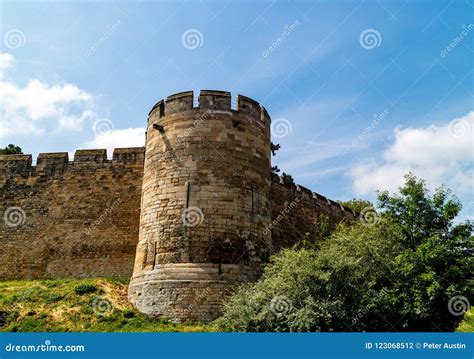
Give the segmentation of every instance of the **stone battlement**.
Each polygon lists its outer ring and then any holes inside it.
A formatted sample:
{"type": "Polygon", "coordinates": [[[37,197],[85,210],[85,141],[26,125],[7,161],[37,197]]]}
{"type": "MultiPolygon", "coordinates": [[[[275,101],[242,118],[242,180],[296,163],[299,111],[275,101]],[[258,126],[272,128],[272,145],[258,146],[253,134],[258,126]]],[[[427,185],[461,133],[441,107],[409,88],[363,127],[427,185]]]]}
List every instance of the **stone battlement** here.
{"type": "Polygon", "coordinates": [[[194,95],[193,91],[182,92],[168,96],[165,100],[161,100],[155,104],[148,114],[150,116],[155,113],[160,117],[176,114],[181,112],[196,111],[204,111],[219,112],[231,114],[236,113],[247,115],[253,118],[259,119],[264,123],[270,123],[271,120],[265,108],[256,101],[248,97],[238,94],[236,98],[236,110],[232,109],[231,92],[212,90],[201,90],[198,99],[198,106],[194,107],[194,95]]]}
{"type": "Polygon", "coordinates": [[[69,161],[69,156],[67,152],[45,153],[40,153],[37,158],[36,166],[32,165],[32,155],[28,154],[22,155],[0,155],[0,177],[13,177],[18,176],[25,177],[42,176],[62,174],[67,171],[72,171],[80,169],[95,168],[98,166],[112,166],[116,164],[134,164],[143,165],[145,150],[144,146],[134,148],[118,148],[114,149],[112,159],[108,161],[106,149],[98,149],[76,150],[73,161],[69,161]]]}
{"type": "Polygon", "coordinates": [[[347,212],[350,216],[359,217],[359,213],[337,202],[307,188],[301,185],[295,184],[285,183],[282,176],[272,174],[272,181],[275,182],[291,191],[296,191],[301,197],[305,197],[308,201],[311,200],[320,204],[323,203],[331,208],[332,211],[339,212],[347,212]]]}

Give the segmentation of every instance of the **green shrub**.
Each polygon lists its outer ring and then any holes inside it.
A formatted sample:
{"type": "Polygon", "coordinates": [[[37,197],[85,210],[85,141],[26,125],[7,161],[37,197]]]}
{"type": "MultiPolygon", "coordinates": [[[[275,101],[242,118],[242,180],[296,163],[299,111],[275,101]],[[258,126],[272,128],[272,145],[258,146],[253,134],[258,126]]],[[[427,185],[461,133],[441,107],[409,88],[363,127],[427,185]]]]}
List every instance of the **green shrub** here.
{"type": "Polygon", "coordinates": [[[52,303],[57,302],[63,299],[64,297],[64,296],[58,293],[50,293],[44,298],[47,303],[52,303]]]}
{"type": "Polygon", "coordinates": [[[453,331],[463,316],[451,313],[448,306],[451,299],[460,296],[466,299],[473,297],[473,283],[469,275],[473,262],[474,246],[472,233],[473,225],[469,222],[454,224],[453,220],[460,211],[460,204],[442,188],[430,196],[422,181],[408,174],[405,186],[400,189],[400,195],[390,196],[385,191],[379,194],[380,213],[375,213],[364,223],[358,222],[349,227],[342,225],[323,242],[318,250],[313,247],[299,249],[287,249],[274,256],[258,282],[245,285],[225,302],[224,315],[213,323],[220,329],[230,331],[435,331],[453,331]]]}
{"type": "Polygon", "coordinates": [[[361,224],[350,227],[341,227],[322,247],[320,251],[312,249],[287,249],[272,258],[271,262],[265,269],[262,279],[256,283],[243,286],[224,306],[224,315],[215,322],[218,328],[228,331],[340,331],[362,329],[362,323],[357,321],[358,310],[367,300],[367,293],[376,294],[382,287],[381,278],[389,273],[390,264],[396,252],[397,244],[400,240],[397,231],[387,223],[372,227],[366,227],[361,224]],[[388,241],[378,241],[384,237],[388,241]]]}
{"type": "Polygon", "coordinates": [[[79,295],[87,294],[89,293],[93,293],[97,291],[97,287],[93,284],[86,283],[82,283],[74,287],[74,292],[79,295]]]}
{"type": "Polygon", "coordinates": [[[135,316],[135,312],[131,309],[127,309],[123,310],[122,314],[124,318],[131,318],[135,316]]]}
{"type": "Polygon", "coordinates": [[[51,280],[45,280],[41,281],[41,283],[42,284],[49,288],[53,288],[58,286],[58,285],[57,281],[51,280]]]}

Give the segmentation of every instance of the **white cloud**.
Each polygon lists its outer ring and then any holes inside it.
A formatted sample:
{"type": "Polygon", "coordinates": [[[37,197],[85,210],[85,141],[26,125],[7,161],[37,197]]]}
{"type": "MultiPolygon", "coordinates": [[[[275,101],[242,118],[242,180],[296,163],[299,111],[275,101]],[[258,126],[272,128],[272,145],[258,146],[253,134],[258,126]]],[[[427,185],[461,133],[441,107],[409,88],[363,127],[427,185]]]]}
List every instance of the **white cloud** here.
{"type": "Polygon", "coordinates": [[[91,109],[92,103],[92,95],[73,84],[62,84],[52,85],[46,84],[36,79],[31,80],[23,87],[3,79],[6,72],[13,64],[14,56],[3,52],[0,56],[1,63],[0,70],[0,91],[2,106],[2,117],[0,123],[0,131],[3,136],[22,134],[35,134],[44,133],[46,129],[51,130],[81,130],[83,122],[94,114],[91,109]]]}
{"type": "MultiPolygon", "coordinates": [[[[111,120],[100,116],[99,111],[94,111],[93,100],[93,95],[72,83],[58,84],[49,84],[36,79],[29,80],[26,85],[21,86],[5,76],[16,60],[12,54],[0,53],[0,99],[1,105],[0,134],[3,141],[20,134],[19,141],[30,143],[35,143],[29,140],[30,135],[47,135],[51,140],[52,150],[56,150],[54,141],[60,138],[63,144],[65,134],[75,132],[75,136],[67,140],[72,148],[71,156],[76,148],[106,148],[110,157],[114,148],[145,146],[145,128],[114,129],[114,125],[111,120]],[[87,128],[92,132],[86,133],[77,133],[83,131],[86,123],[91,124],[87,128]],[[87,135],[93,134],[93,139],[87,142],[87,135]]],[[[48,151],[42,147],[41,152],[48,151]]],[[[33,145],[32,151],[36,150],[33,145]]]]}
{"type": "Polygon", "coordinates": [[[145,145],[145,128],[130,128],[126,129],[120,129],[108,131],[101,133],[97,133],[94,139],[86,143],[82,148],[94,148],[101,149],[106,148],[110,157],[114,148],[131,147],[139,147],[145,145]]]}
{"type": "Polygon", "coordinates": [[[0,53],[0,79],[2,79],[7,70],[11,68],[13,65],[14,61],[14,57],[12,54],[6,53],[0,53]]]}
{"type": "Polygon", "coordinates": [[[429,188],[436,188],[443,183],[459,194],[471,194],[474,190],[474,112],[470,112],[463,117],[457,118],[447,124],[440,126],[433,125],[425,128],[419,128],[395,129],[395,140],[384,152],[381,159],[371,159],[364,163],[356,165],[348,173],[352,178],[354,192],[359,195],[365,195],[378,189],[385,189],[395,192],[404,181],[403,175],[410,171],[420,177],[425,179],[429,188]]]}

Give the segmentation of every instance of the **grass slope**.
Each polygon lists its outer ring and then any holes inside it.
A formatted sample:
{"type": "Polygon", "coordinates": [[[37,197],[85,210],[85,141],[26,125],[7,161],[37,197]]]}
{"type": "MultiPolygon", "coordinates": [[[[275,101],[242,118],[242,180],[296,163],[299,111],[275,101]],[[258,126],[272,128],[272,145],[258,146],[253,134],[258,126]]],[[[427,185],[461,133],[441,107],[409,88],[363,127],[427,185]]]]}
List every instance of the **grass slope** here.
{"type": "Polygon", "coordinates": [[[47,331],[64,332],[105,332],[116,331],[131,332],[135,331],[146,332],[182,332],[211,331],[210,327],[203,324],[193,323],[174,324],[163,319],[151,319],[135,310],[127,299],[127,288],[128,280],[106,279],[84,279],[82,280],[52,280],[6,281],[0,282],[0,331],[7,332],[43,332],[47,331]]]}
{"type": "MultiPolygon", "coordinates": [[[[198,323],[189,323],[175,324],[163,319],[151,319],[135,310],[127,300],[127,288],[128,280],[108,279],[92,279],[72,280],[59,280],[0,281],[0,332],[43,332],[47,331],[64,332],[77,331],[82,332],[182,332],[213,331],[212,326],[198,323]]],[[[474,332],[474,310],[472,309],[465,314],[464,319],[458,328],[457,332],[474,332]]]]}

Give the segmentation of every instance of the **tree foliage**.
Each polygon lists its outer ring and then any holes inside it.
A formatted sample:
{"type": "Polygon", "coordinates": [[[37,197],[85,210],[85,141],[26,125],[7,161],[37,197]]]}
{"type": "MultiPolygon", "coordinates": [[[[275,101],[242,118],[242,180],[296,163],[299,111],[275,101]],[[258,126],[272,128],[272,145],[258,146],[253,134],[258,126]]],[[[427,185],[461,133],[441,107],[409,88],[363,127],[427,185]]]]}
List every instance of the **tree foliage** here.
{"type": "Polygon", "coordinates": [[[474,284],[470,278],[473,251],[472,222],[455,224],[454,220],[461,208],[460,203],[447,190],[440,188],[431,197],[424,183],[412,175],[408,175],[405,184],[396,195],[391,196],[386,192],[379,193],[380,219],[373,223],[355,223],[351,226],[341,225],[321,245],[319,251],[314,247],[284,250],[272,258],[259,282],[245,285],[230,298],[224,308],[224,315],[215,322],[222,330],[239,331],[416,331],[453,330],[463,316],[451,313],[448,307],[449,300],[456,296],[472,298],[474,284]]]}
{"type": "Polygon", "coordinates": [[[336,201],[339,203],[346,207],[347,207],[355,211],[360,213],[361,212],[366,208],[370,208],[375,206],[370,201],[362,199],[357,199],[355,198],[348,201],[336,201]]]}
{"type": "Polygon", "coordinates": [[[18,146],[11,144],[9,144],[9,145],[2,149],[0,149],[0,155],[21,154],[23,153],[21,148],[18,146]]]}

